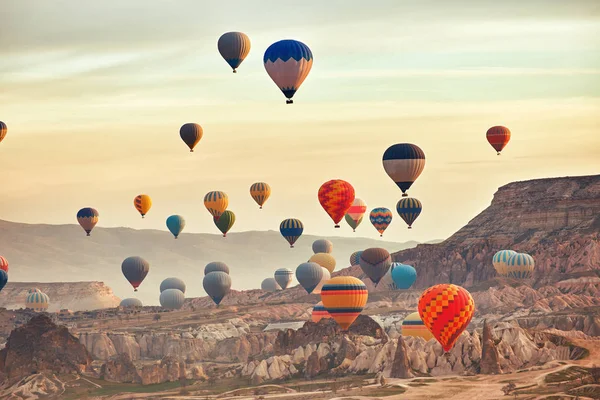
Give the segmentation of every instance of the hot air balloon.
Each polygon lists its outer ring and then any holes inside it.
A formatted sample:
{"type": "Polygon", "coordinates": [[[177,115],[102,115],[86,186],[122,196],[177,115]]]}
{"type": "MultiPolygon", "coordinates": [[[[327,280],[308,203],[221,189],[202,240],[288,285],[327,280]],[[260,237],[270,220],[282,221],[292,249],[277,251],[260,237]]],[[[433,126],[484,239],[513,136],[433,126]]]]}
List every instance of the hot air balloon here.
{"type": "Polygon", "coordinates": [[[384,152],[383,159],[383,166],[386,172],[389,176],[397,185],[401,189],[403,198],[409,195],[406,192],[423,171],[425,164],[425,156],[423,151],[417,146],[413,144],[402,143],[393,145],[384,152]]]}
{"type": "Polygon", "coordinates": [[[41,293],[41,290],[37,288],[30,288],[32,289],[28,289],[27,293],[28,295],[32,293],[41,293]]]}
{"type": "Polygon", "coordinates": [[[389,252],[382,248],[370,248],[363,251],[360,257],[360,266],[362,270],[371,280],[376,286],[389,269],[392,263],[391,257],[389,252]]]}
{"type": "Polygon", "coordinates": [[[270,292],[274,292],[282,289],[275,279],[273,278],[267,278],[262,281],[261,285],[261,289],[264,291],[270,292]]]}
{"type": "Polygon", "coordinates": [[[159,301],[162,307],[168,309],[173,310],[180,309],[183,305],[185,300],[185,296],[183,292],[177,289],[166,289],[160,293],[159,301]]]}
{"type": "Polygon", "coordinates": [[[174,277],[169,277],[171,278],[167,278],[161,282],[160,287],[160,291],[161,293],[166,290],[169,289],[175,289],[179,290],[184,293],[185,293],[186,289],[186,285],[185,284],[181,279],[174,277]]]}
{"type": "Polygon", "coordinates": [[[31,309],[37,312],[44,312],[48,309],[49,305],[49,297],[45,293],[41,292],[34,292],[29,294],[26,298],[26,308],[31,309]]]}
{"type": "Polygon", "coordinates": [[[494,267],[497,273],[502,276],[508,276],[508,269],[507,262],[512,256],[517,254],[517,252],[510,250],[501,250],[494,254],[492,261],[494,267]]]}
{"type": "Polygon", "coordinates": [[[362,311],[368,299],[368,292],[364,283],[357,278],[349,276],[340,276],[331,279],[324,285],[321,292],[321,296],[324,307],[332,317],[345,332],[350,326],[362,311]]]}
{"type": "Polygon", "coordinates": [[[282,289],[287,289],[291,284],[293,280],[293,277],[294,273],[291,269],[287,268],[281,268],[276,270],[274,274],[274,278],[279,285],[282,289]]]}
{"type": "Polygon", "coordinates": [[[226,237],[227,232],[229,231],[235,222],[235,214],[229,210],[225,210],[220,217],[213,217],[213,220],[218,229],[223,233],[223,237],[226,237]]]}
{"type": "Polygon", "coordinates": [[[323,208],[335,223],[335,228],[340,228],[339,223],[354,202],[355,194],[354,188],[348,182],[338,179],[326,182],[321,186],[318,192],[318,199],[323,208]]]}
{"type": "Polygon", "coordinates": [[[141,257],[136,256],[132,256],[125,259],[122,263],[122,271],[124,275],[133,287],[135,292],[137,289],[147,275],[149,271],[149,263],[141,257]]]}
{"type": "Polygon", "coordinates": [[[137,211],[141,214],[142,218],[144,218],[147,213],[150,209],[152,205],[152,202],[150,196],[144,194],[140,194],[134,198],[134,205],[137,211]]]}
{"type": "Polygon", "coordinates": [[[203,280],[203,285],[204,289],[214,302],[219,305],[223,298],[230,292],[231,284],[231,279],[229,275],[224,272],[220,271],[215,271],[207,273],[203,280]]]}
{"type": "Polygon", "coordinates": [[[0,291],[4,288],[8,281],[8,274],[5,270],[1,269],[0,270],[0,291]]]}
{"type": "Polygon", "coordinates": [[[510,257],[506,264],[507,266],[507,276],[511,278],[520,279],[527,279],[531,278],[533,273],[534,267],[534,261],[533,257],[528,254],[524,253],[518,253],[510,257]]]}
{"type": "Polygon", "coordinates": [[[312,322],[317,323],[322,319],[327,318],[331,318],[331,316],[327,311],[323,305],[323,304],[320,300],[313,308],[311,317],[312,321],[312,322]]]}
{"type": "Polygon", "coordinates": [[[4,122],[0,121],[0,143],[6,137],[7,131],[7,126],[4,122]]]}
{"type": "Polygon", "coordinates": [[[313,262],[307,262],[299,265],[296,269],[296,278],[302,287],[303,287],[310,295],[320,282],[323,276],[325,269],[318,264],[313,262]]]}
{"type": "Polygon", "coordinates": [[[224,262],[216,261],[208,263],[205,267],[204,272],[205,276],[206,275],[211,272],[219,272],[217,271],[223,272],[227,274],[229,274],[229,268],[224,262]]]}
{"type": "Polygon", "coordinates": [[[204,204],[207,209],[211,215],[215,218],[219,218],[223,212],[227,209],[228,205],[228,196],[224,192],[218,191],[211,191],[205,195],[204,200],[204,204]]]}
{"type": "Polygon", "coordinates": [[[8,272],[9,266],[9,264],[7,260],[2,256],[0,256],[0,270],[5,270],[3,271],[8,272]]]}
{"type": "Polygon", "coordinates": [[[395,285],[399,289],[409,289],[414,283],[416,281],[417,275],[415,268],[409,265],[404,264],[400,263],[392,263],[391,270],[391,276],[395,285]]]}
{"type": "Polygon", "coordinates": [[[99,218],[99,212],[93,208],[87,207],[88,208],[83,208],[79,210],[77,214],[77,218],[78,222],[87,234],[89,237],[91,232],[97,223],[99,218]]]}
{"type": "Polygon", "coordinates": [[[346,215],[349,215],[353,220],[358,222],[364,215],[367,209],[367,205],[366,204],[362,199],[356,198],[355,198],[352,204],[348,210],[347,209],[346,215]]]}
{"type": "Polygon", "coordinates": [[[245,34],[241,32],[226,32],[218,40],[217,46],[219,52],[232,69],[234,73],[238,72],[236,70],[248,54],[250,50],[251,45],[249,37],[245,34]]]}
{"type": "Polygon", "coordinates": [[[373,208],[369,216],[370,220],[372,224],[380,234],[381,238],[384,232],[391,223],[393,214],[390,210],[384,207],[373,208]]]}
{"type": "Polygon", "coordinates": [[[352,254],[350,257],[350,266],[360,265],[360,258],[363,251],[357,251],[353,253],[352,254]]]}
{"type": "Polygon", "coordinates": [[[411,229],[414,222],[420,214],[422,210],[422,205],[420,201],[414,198],[402,198],[397,204],[396,208],[398,213],[403,220],[408,224],[408,229],[411,229]]]}
{"type": "Polygon", "coordinates": [[[318,264],[322,267],[326,269],[331,273],[334,271],[336,265],[336,261],[335,259],[331,254],[327,253],[316,253],[310,257],[309,262],[314,262],[318,264]]]}
{"type": "Polygon", "coordinates": [[[119,306],[122,307],[126,308],[129,307],[141,307],[144,305],[143,304],[139,299],[135,298],[126,298],[121,301],[119,306]]]}
{"type": "Polygon", "coordinates": [[[271,192],[270,186],[266,183],[262,182],[252,184],[250,188],[250,192],[251,196],[260,207],[258,208],[262,209],[264,204],[270,196],[271,192]]]}
{"type": "Polygon", "coordinates": [[[401,335],[405,337],[407,336],[420,337],[427,341],[434,338],[433,334],[427,329],[420,317],[419,312],[415,312],[406,316],[403,321],[401,327],[401,335]]]}
{"type": "Polygon", "coordinates": [[[180,136],[183,141],[189,148],[192,153],[195,147],[199,142],[203,136],[203,131],[202,127],[198,124],[194,123],[187,123],[182,125],[180,129],[180,136]]]}
{"type": "Polygon", "coordinates": [[[470,322],[475,310],[475,305],[472,297],[470,293],[462,287],[451,284],[439,284],[429,288],[423,292],[419,300],[418,307],[419,314],[424,324],[442,346],[446,352],[451,350],[459,336],[463,332],[470,322]]]}
{"type": "Polygon", "coordinates": [[[333,245],[331,241],[324,239],[318,239],[313,242],[312,247],[313,253],[331,253],[333,250],[333,245]]]}
{"type": "Polygon", "coordinates": [[[171,215],[171,216],[167,218],[166,223],[167,227],[172,234],[173,234],[175,239],[177,239],[179,235],[185,226],[185,221],[183,217],[179,215],[171,215]]]}
{"type": "Polygon", "coordinates": [[[321,267],[323,271],[323,275],[320,281],[310,294],[320,294],[323,287],[325,283],[331,279],[331,275],[329,271],[325,268],[321,267]]]}
{"type": "Polygon", "coordinates": [[[280,227],[280,232],[283,237],[287,240],[290,245],[290,248],[293,248],[296,241],[302,235],[303,231],[303,225],[301,221],[297,219],[290,219],[285,220],[281,222],[280,227]]]}
{"type": "Polygon", "coordinates": [[[345,214],[345,219],[348,224],[353,230],[354,233],[355,231],[355,229],[359,226],[363,219],[363,217],[362,217],[357,221],[353,220],[352,217],[351,218],[349,214],[345,214]]]}
{"type": "Polygon", "coordinates": [[[269,46],[264,55],[263,60],[265,68],[268,74],[287,99],[285,104],[293,104],[292,98],[308,75],[312,67],[313,61],[313,56],[311,50],[304,43],[294,40],[281,40],[269,46]]]}
{"type": "Polygon", "coordinates": [[[491,146],[497,151],[497,155],[500,155],[502,150],[508,143],[511,137],[511,133],[509,129],[503,126],[494,126],[489,128],[486,134],[486,137],[491,146]]]}

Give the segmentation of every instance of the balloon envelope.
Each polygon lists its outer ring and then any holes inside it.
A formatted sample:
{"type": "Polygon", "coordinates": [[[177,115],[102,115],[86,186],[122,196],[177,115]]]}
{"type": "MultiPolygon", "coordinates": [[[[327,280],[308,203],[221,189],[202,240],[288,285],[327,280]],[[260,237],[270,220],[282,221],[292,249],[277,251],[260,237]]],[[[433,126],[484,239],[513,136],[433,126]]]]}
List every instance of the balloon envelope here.
{"type": "Polygon", "coordinates": [[[347,331],[350,326],[362,311],[368,299],[368,292],[366,287],[362,281],[357,278],[348,276],[341,276],[330,279],[323,287],[321,293],[322,302],[328,312],[343,330],[347,331]]]}
{"type": "Polygon", "coordinates": [[[47,310],[49,306],[49,297],[45,293],[41,292],[34,292],[27,295],[26,300],[26,308],[32,309],[38,312],[42,312],[47,310]]]}
{"type": "Polygon", "coordinates": [[[384,232],[391,223],[392,219],[392,212],[388,209],[384,207],[380,207],[378,208],[374,208],[371,212],[369,216],[370,221],[372,224],[380,234],[381,237],[384,232]]]}
{"type": "Polygon", "coordinates": [[[353,230],[353,232],[354,232],[356,228],[360,225],[363,219],[362,215],[358,220],[355,220],[351,218],[349,214],[345,214],[345,219],[348,224],[353,230]]]}
{"type": "Polygon", "coordinates": [[[122,307],[141,307],[144,305],[143,304],[140,299],[134,298],[126,298],[121,301],[119,306],[122,307]]]}
{"type": "Polygon", "coordinates": [[[220,217],[223,212],[227,209],[228,205],[228,196],[224,192],[220,191],[211,191],[205,195],[204,200],[204,204],[210,214],[214,217],[220,217]]]}
{"type": "Polygon", "coordinates": [[[434,338],[433,334],[427,329],[420,317],[419,312],[415,312],[406,316],[402,323],[401,328],[401,335],[406,337],[407,336],[420,337],[427,341],[434,338]]]}
{"type": "Polygon", "coordinates": [[[492,126],[486,133],[486,137],[491,146],[496,150],[499,156],[501,152],[508,143],[511,137],[511,133],[509,129],[503,126],[492,126]]]}
{"type": "Polygon", "coordinates": [[[0,291],[4,288],[8,281],[8,275],[6,271],[0,269],[0,291]]]}
{"type": "Polygon", "coordinates": [[[245,34],[241,32],[225,32],[218,40],[217,46],[220,54],[230,66],[234,73],[249,53],[251,45],[249,37],[245,34]]]}
{"type": "Polygon", "coordinates": [[[283,237],[287,240],[291,248],[293,248],[296,241],[302,235],[303,231],[303,225],[301,221],[297,219],[287,219],[282,221],[280,225],[280,232],[283,237]]]}
{"type": "Polygon", "coordinates": [[[387,272],[391,266],[392,262],[390,253],[386,250],[382,248],[370,248],[363,251],[360,257],[360,266],[362,270],[371,280],[376,286],[381,279],[387,272]]]}
{"type": "Polygon", "coordinates": [[[331,318],[331,315],[328,313],[323,304],[320,300],[313,308],[311,317],[312,321],[312,322],[317,323],[322,319],[327,318],[331,318]]]}
{"type": "Polygon", "coordinates": [[[392,179],[401,190],[404,196],[407,196],[407,191],[421,174],[425,165],[425,154],[419,147],[413,144],[405,143],[401,143],[390,146],[385,152],[382,159],[384,168],[389,177],[392,179]]]}
{"type": "Polygon", "coordinates": [[[294,273],[291,269],[287,268],[281,268],[276,270],[274,274],[274,278],[279,285],[282,289],[287,289],[291,284],[293,280],[293,277],[294,273]]]}
{"type": "Polygon", "coordinates": [[[216,261],[208,263],[205,267],[204,272],[205,276],[206,275],[211,272],[215,272],[219,271],[224,273],[229,274],[229,267],[223,262],[217,261],[216,261]]]}
{"type": "Polygon", "coordinates": [[[391,270],[391,274],[393,281],[395,285],[398,289],[409,289],[414,283],[416,281],[417,275],[415,268],[411,266],[400,263],[392,263],[391,270]]]}
{"type": "Polygon", "coordinates": [[[314,262],[318,264],[322,267],[326,269],[332,274],[334,270],[336,265],[336,261],[335,259],[331,254],[327,253],[319,253],[312,255],[309,260],[309,262],[314,262]]]}
{"type": "Polygon", "coordinates": [[[263,59],[264,66],[268,74],[287,99],[286,103],[290,104],[293,103],[292,98],[308,75],[312,67],[313,61],[313,56],[311,50],[304,43],[294,40],[282,40],[272,44],[265,52],[263,59]]]}
{"type": "Polygon", "coordinates": [[[414,198],[402,198],[397,204],[396,208],[398,213],[403,220],[407,223],[409,228],[411,228],[413,223],[417,219],[420,214],[422,210],[422,205],[420,201],[414,198]]]}
{"type": "Polygon", "coordinates": [[[137,289],[147,275],[149,271],[149,263],[141,257],[136,256],[132,256],[125,259],[122,263],[122,271],[124,275],[133,287],[136,292],[137,289]]]}
{"type": "Polygon", "coordinates": [[[313,242],[312,247],[313,253],[331,253],[333,250],[333,245],[331,241],[324,239],[318,239],[313,242]]]}
{"type": "Polygon", "coordinates": [[[533,258],[529,254],[523,253],[518,253],[510,257],[506,264],[507,266],[507,276],[511,278],[520,279],[527,279],[531,278],[533,273],[535,264],[533,258]]]}
{"type": "Polygon", "coordinates": [[[367,206],[365,202],[361,199],[357,198],[355,198],[352,204],[348,210],[347,209],[346,215],[350,216],[350,218],[356,221],[361,220],[367,209],[367,206]]]}
{"type": "Polygon", "coordinates": [[[152,205],[151,197],[145,194],[140,194],[134,198],[134,205],[137,211],[141,214],[142,218],[147,214],[150,209],[152,205]]]}
{"type": "Polygon", "coordinates": [[[231,279],[229,275],[224,272],[220,271],[211,272],[206,274],[203,280],[203,285],[204,289],[214,302],[219,305],[223,298],[230,292],[231,284],[231,279]]]}
{"type": "Polygon", "coordinates": [[[510,250],[501,250],[494,254],[492,261],[494,267],[497,273],[502,276],[508,276],[508,267],[507,262],[512,256],[517,254],[517,252],[510,250]]]}
{"type": "Polygon", "coordinates": [[[87,234],[89,237],[91,232],[97,223],[98,221],[99,215],[98,211],[91,207],[87,207],[79,210],[77,214],[77,218],[78,222],[87,234]]]}
{"type": "Polygon", "coordinates": [[[322,270],[323,274],[322,277],[320,281],[310,294],[320,294],[323,287],[325,283],[331,279],[331,275],[329,271],[325,268],[321,267],[323,271],[322,270]]]}
{"type": "Polygon", "coordinates": [[[2,270],[6,272],[8,272],[9,266],[9,264],[7,260],[2,256],[0,256],[0,270],[2,270]]]}
{"type": "Polygon", "coordinates": [[[216,226],[222,233],[225,238],[227,233],[231,229],[235,222],[235,214],[229,210],[225,210],[220,217],[213,217],[213,220],[216,226]]]}
{"type": "Polygon", "coordinates": [[[183,306],[185,299],[185,295],[181,290],[175,289],[167,289],[162,291],[159,298],[160,303],[163,308],[171,309],[172,310],[179,309],[183,306]]]}
{"type": "Polygon", "coordinates": [[[320,282],[322,278],[324,273],[324,269],[318,264],[313,262],[307,262],[299,265],[296,269],[296,278],[302,287],[303,287],[310,295],[320,282]]]}
{"type": "Polygon", "coordinates": [[[321,205],[326,212],[331,218],[335,224],[335,228],[339,228],[339,223],[351,206],[355,198],[355,191],[351,184],[343,180],[337,179],[325,182],[320,188],[318,192],[318,198],[321,205]]]}
{"type": "Polygon", "coordinates": [[[252,184],[250,188],[250,192],[251,196],[260,207],[261,210],[264,204],[270,196],[271,192],[270,186],[266,183],[262,182],[252,184]]]}
{"type": "Polygon", "coordinates": [[[360,265],[360,257],[363,251],[357,251],[353,253],[352,254],[350,257],[350,266],[360,265]]]}
{"type": "Polygon", "coordinates": [[[6,137],[7,131],[7,126],[4,122],[0,121],[0,143],[6,137]]]}
{"type": "Polygon", "coordinates": [[[262,281],[261,285],[261,289],[264,291],[270,292],[274,292],[282,289],[275,279],[273,278],[267,278],[262,281]]]}
{"type": "Polygon", "coordinates": [[[181,232],[185,226],[185,221],[183,217],[179,215],[173,215],[169,217],[168,217],[166,221],[167,229],[168,227],[169,231],[173,234],[175,238],[178,238],[178,236],[181,232]]]}
{"type": "Polygon", "coordinates": [[[161,282],[160,287],[160,291],[161,293],[166,290],[169,289],[177,289],[184,293],[185,295],[186,287],[185,283],[181,279],[174,277],[169,277],[171,278],[167,278],[161,282]]]}
{"type": "Polygon", "coordinates": [[[202,127],[198,124],[194,123],[185,123],[180,129],[180,136],[184,143],[190,148],[190,152],[193,152],[195,147],[201,139],[203,135],[203,131],[202,127]]]}

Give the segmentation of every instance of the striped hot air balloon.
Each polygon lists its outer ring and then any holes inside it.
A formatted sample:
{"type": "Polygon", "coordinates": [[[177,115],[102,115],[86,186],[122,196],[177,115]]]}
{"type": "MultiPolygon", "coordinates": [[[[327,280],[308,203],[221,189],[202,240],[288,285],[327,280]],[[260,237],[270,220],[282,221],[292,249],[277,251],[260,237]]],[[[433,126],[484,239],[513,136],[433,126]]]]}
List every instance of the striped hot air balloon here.
{"type": "Polygon", "coordinates": [[[167,278],[161,282],[159,289],[161,293],[164,291],[168,289],[177,289],[184,293],[185,293],[186,289],[186,284],[181,279],[174,277],[169,277],[171,278],[167,278]]]}
{"type": "Polygon", "coordinates": [[[135,298],[128,298],[124,299],[120,302],[119,307],[127,308],[132,307],[143,307],[143,303],[139,299],[135,298]]]}
{"type": "Polygon", "coordinates": [[[223,272],[227,274],[229,274],[229,267],[224,262],[216,261],[208,263],[205,267],[204,272],[205,276],[206,275],[211,272],[219,272],[217,271],[223,272]]]}
{"type": "Polygon", "coordinates": [[[468,291],[459,286],[451,284],[440,284],[429,288],[423,292],[419,300],[418,307],[419,314],[424,324],[442,346],[446,352],[451,350],[459,336],[463,332],[470,322],[475,310],[474,300],[468,291]]]}
{"type": "Polygon", "coordinates": [[[290,245],[290,248],[293,248],[296,241],[302,235],[303,231],[303,225],[301,221],[297,219],[290,218],[285,220],[281,222],[280,227],[280,232],[283,237],[287,240],[290,245]]]}
{"type": "Polygon", "coordinates": [[[367,209],[367,205],[366,204],[363,200],[358,198],[354,198],[354,200],[352,204],[348,210],[347,209],[346,215],[350,216],[354,221],[358,222],[364,215],[367,209]]]}
{"type": "Polygon", "coordinates": [[[325,182],[320,188],[318,192],[318,199],[323,208],[331,218],[335,224],[335,228],[340,228],[339,223],[352,205],[355,198],[355,191],[351,184],[343,180],[336,179],[325,182]]]}
{"type": "Polygon", "coordinates": [[[203,137],[203,129],[199,124],[195,123],[187,123],[182,125],[180,129],[180,136],[183,141],[189,148],[190,152],[194,152],[195,147],[203,137]]]}
{"type": "Polygon", "coordinates": [[[508,276],[508,271],[507,262],[512,256],[517,254],[517,252],[510,250],[501,250],[494,254],[492,261],[494,267],[497,273],[501,276],[508,276]]]}
{"type": "Polygon", "coordinates": [[[370,213],[369,218],[372,224],[380,234],[380,238],[381,237],[392,221],[393,214],[390,210],[384,207],[374,208],[370,213]]]}
{"type": "Polygon", "coordinates": [[[0,143],[6,137],[7,131],[7,126],[4,122],[0,121],[0,143]]]}
{"type": "Polygon", "coordinates": [[[77,220],[80,225],[84,230],[89,237],[91,232],[97,223],[99,218],[99,214],[98,211],[91,207],[87,207],[79,210],[77,214],[77,220]]]}
{"type": "Polygon", "coordinates": [[[402,191],[404,197],[408,196],[407,191],[420,175],[424,169],[425,163],[425,154],[419,147],[413,144],[404,143],[393,145],[386,150],[383,156],[383,167],[388,175],[402,191]]]}
{"type": "Polygon", "coordinates": [[[331,316],[345,332],[346,332],[362,311],[368,300],[368,291],[364,283],[357,278],[349,276],[339,276],[332,279],[325,283],[321,291],[321,296],[324,307],[331,316]]]}
{"type": "Polygon", "coordinates": [[[2,256],[0,256],[0,270],[5,270],[3,271],[8,272],[9,266],[9,264],[6,258],[2,256]]]}
{"type": "Polygon", "coordinates": [[[41,292],[34,292],[27,295],[26,300],[26,305],[25,303],[26,308],[31,309],[37,312],[44,312],[48,309],[49,305],[49,297],[45,293],[41,292]]]}
{"type": "Polygon", "coordinates": [[[285,104],[293,104],[292,98],[308,75],[312,67],[313,61],[313,56],[309,47],[303,43],[295,40],[281,40],[268,47],[264,54],[263,61],[266,70],[268,74],[287,99],[285,104]]]}
{"type": "Polygon", "coordinates": [[[508,143],[511,137],[511,133],[509,129],[503,126],[493,126],[486,131],[486,137],[491,146],[497,151],[497,155],[501,155],[501,152],[508,143]]]}
{"type": "Polygon", "coordinates": [[[363,251],[357,251],[353,253],[352,253],[350,257],[350,266],[360,265],[360,258],[363,251]]]}
{"type": "Polygon", "coordinates": [[[150,209],[152,205],[151,197],[145,194],[140,194],[134,198],[134,206],[141,215],[143,219],[150,209]]]}
{"type": "Polygon", "coordinates": [[[333,249],[333,245],[331,241],[324,239],[318,239],[313,242],[312,247],[313,253],[332,253],[333,249]]]}
{"type": "Polygon", "coordinates": [[[423,338],[425,341],[429,341],[430,339],[434,338],[433,334],[427,329],[420,317],[419,312],[415,312],[406,316],[403,321],[401,327],[401,335],[405,337],[410,336],[423,338]]]}
{"type": "Polygon", "coordinates": [[[261,182],[253,183],[250,188],[250,192],[251,196],[259,206],[260,209],[262,209],[264,204],[270,196],[271,192],[271,188],[267,183],[261,182]]]}
{"type": "Polygon", "coordinates": [[[228,206],[228,195],[221,191],[211,191],[206,194],[204,198],[204,204],[209,212],[213,217],[218,219],[227,208],[228,206]]]}
{"type": "Polygon", "coordinates": [[[318,264],[322,267],[326,269],[332,274],[334,270],[336,265],[336,260],[331,254],[327,253],[316,253],[310,257],[309,262],[314,262],[318,264]]]}
{"type": "Polygon", "coordinates": [[[213,220],[216,226],[222,233],[225,238],[227,233],[231,229],[235,222],[235,214],[229,210],[225,210],[220,217],[213,217],[213,220]]]}
{"type": "Polygon", "coordinates": [[[392,262],[390,253],[386,250],[382,248],[370,248],[363,251],[360,257],[360,266],[363,271],[376,286],[386,274],[391,266],[392,262]]]}
{"type": "Polygon", "coordinates": [[[171,289],[167,289],[161,292],[159,297],[159,301],[162,307],[167,309],[174,310],[181,309],[183,305],[185,300],[185,296],[183,292],[178,289],[173,288],[171,289]]]}
{"type": "Polygon", "coordinates": [[[396,208],[398,213],[403,220],[408,224],[408,229],[411,229],[414,222],[420,214],[422,210],[422,205],[420,201],[414,198],[402,198],[397,204],[396,208]]]}
{"type": "Polygon", "coordinates": [[[506,264],[507,266],[507,276],[511,278],[520,279],[527,279],[531,278],[533,273],[534,267],[534,261],[533,257],[528,254],[524,253],[518,253],[510,257],[506,264]]]}
{"type": "Polygon", "coordinates": [[[312,322],[317,323],[322,319],[331,318],[331,315],[328,313],[323,304],[320,300],[313,308],[311,317],[312,321],[312,322]]]}
{"type": "Polygon", "coordinates": [[[225,61],[229,64],[234,73],[238,72],[236,70],[247,56],[250,50],[251,45],[249,37],[245,34],[241,32],[225,32],[218,40],[217,46],[219,52],[225,61]]]}
{"type": "Polygon", "coordinates": [[[291,269],[287,268],[281,268],[276,270],[274,274],[274,278],[279,285],[282,289],[286,289],[289,288],[292,283],[293,279],[294,273],[291,269]]]}

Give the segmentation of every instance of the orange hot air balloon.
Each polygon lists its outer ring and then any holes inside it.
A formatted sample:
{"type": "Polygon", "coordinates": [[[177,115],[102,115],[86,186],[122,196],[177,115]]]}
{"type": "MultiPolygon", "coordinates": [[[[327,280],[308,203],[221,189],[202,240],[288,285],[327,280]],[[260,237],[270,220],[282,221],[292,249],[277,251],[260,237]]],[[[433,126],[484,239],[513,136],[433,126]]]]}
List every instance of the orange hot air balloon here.
{"type": "Polygon", "coordinates": [[[318,194],[319,202],[330,217],[331,217],[335,224],[335,228],[340,228],[339,223],[344,217],[349,208],[352,206],[355,196],[355,191],[351,184],[345,181],[337,179],[326,182],[319,189],[318,194]]]}
{"type": "Polygon", "coordinates": [[[509,129],[503,126],[493,126],[486,132],[486,137],[491,146],[497,151],[497,155],[500,155],[502,150],[508,143],[511,137],[511,133],[509,129]]]}
{"type": "Polygon", "coordinates": [[[429,288],[421,295],[418,305],[418,312],[423,322],[427,328],[441,345],[446,352],[450,351],[458,338],[468,325],[472,319],[475,309],[474,301],[470,293],[462,287],[451,284],[439,284],[429,288]]]}
{"type": "Polygon", "coordinates": [[[357,278],[349,276],[338,276],[327,281],[321,290],[321,296],[322,302],[326,310],[344,331],[347,331],[352,324],[361,313],[368,300],[368,291],[366,286],[362,281],[357,278]]]}

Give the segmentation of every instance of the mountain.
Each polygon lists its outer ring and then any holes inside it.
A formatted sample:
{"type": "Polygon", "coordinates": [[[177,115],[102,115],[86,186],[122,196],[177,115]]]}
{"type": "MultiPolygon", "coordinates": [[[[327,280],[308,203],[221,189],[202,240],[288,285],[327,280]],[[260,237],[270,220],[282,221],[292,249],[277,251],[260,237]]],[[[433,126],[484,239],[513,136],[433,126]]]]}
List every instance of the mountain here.
{"type": "MultiPolygon", "coordinates": [[[[11,282],[58,282],[101,281],[111,288],[119,298],[137,297],[146,304],[158,304],[158,288],[161,281],[170,276],[179,277],[187,283],[186,297],[205,296],[202,284],[204,266],[211,261],[223,261],[230,266],[234,289],[238,290],[258,288],[264,278],[272,277],[275,270],[282,267],[294,269],[313,254],[311,246],[317,236],[303,235],[292,250],[277,231],[254,231],[228,234],[226,239],[220,235],[187,233],[175,240],[168,232],[156,230],[137,230],[126,228],[96,228],[88,238],[78,225],[23,224],[0,220],[0,252],[10,263],[9,277],[11,282]],[[150,263],[150,272],[136,293],[121,273],[121,263],[125,258],[134,255],[141,256],[150,263]]],[[[375,246],[384,247],[393,252],[415,246],[417,242],[397,243],[363,238],[329,237],[334,245],[334,255],[338,264],[336,269],[347,267],[350,253],[357,250],[375,246]]],[[[0,293],[0,306],[7,304],[3,297],[0,293]]]]}

